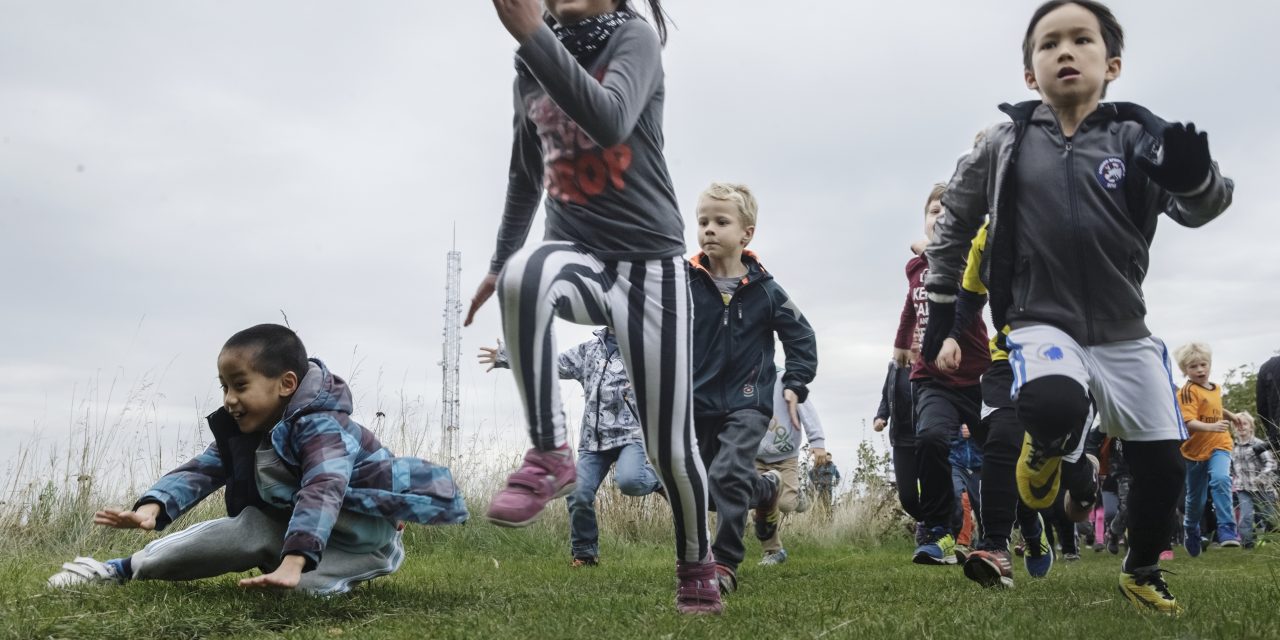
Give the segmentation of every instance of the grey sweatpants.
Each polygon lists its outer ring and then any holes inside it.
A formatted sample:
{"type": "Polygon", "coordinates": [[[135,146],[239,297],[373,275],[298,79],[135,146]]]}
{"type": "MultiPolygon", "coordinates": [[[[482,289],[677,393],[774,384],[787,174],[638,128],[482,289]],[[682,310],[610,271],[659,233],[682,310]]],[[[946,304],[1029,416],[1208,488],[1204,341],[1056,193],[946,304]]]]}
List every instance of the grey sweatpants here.
{"type": "MultiPolygon", "coordinates": [[[[272,517],[253,507],[247,507],[238,516],[210,520],[153,541],[132,556],[133,579],[183,581],[247,571],[257,567],[267,573],[278,567],[288,522],[287,518],[272,517]]],[[[374,552],[356,554],[328,547],[316,569],[303,574],[297,589],[317,595],[324,595],[348,592],[357,584],[396,571],[403,561],[404,553],[400,532],[396,533],[388,544],[374,552]]]]}
{"type": "Polygon", "coordinates": [[[748,512],[770,488],[755,467],[755,457],[768,425],[769,417],[754,409],[738,410],[726,416],[697,418],[695,422],[699,451],[707,470],[712,506],[717,513],[716,532],[712,548],[716,562],[736,570],[746,554],[743,538],[748,512]]]}

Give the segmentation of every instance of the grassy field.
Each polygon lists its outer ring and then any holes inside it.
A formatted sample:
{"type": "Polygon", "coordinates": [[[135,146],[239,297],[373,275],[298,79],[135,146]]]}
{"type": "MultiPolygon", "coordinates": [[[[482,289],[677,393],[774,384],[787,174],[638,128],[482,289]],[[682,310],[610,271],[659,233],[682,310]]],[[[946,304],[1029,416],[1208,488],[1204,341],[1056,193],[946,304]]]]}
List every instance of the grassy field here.
{"type": "Polygon", "coordinates": [[[1178,619],[1138,613],[1116,593],[1118,561],[1107,553],[1086,552],[1082,561],[1056,564],[1050,578],[1032,581],[1018,563],[1013,591],[983,590],[963,577],[959,567],[923,567],[910,564],[907,539],[879,545],[854,544],[808,534],[789,539],[790,562],[776,567],[756,567],[757,544],[749,542],[751,557],[740,572],[741,589],[728,600],[725,616],[706,618],[681,617],[673,612],[673,562],[669,545],[658,536],[604,537],[602,566],[586,569],[570,569],[560,521],[517,531],[499,529],[477,521],[464,526],[438,529],[411,528],[407,534],[408,558],[401,572],[360,588],[351,595],[327,599],[239,590],[231,577],[184,584],[142,583],[55,593],[44,588],[44,579],[78,552],[102,558],[129,553],[147,538],[132,532],[106,532],[91,537],[90,549],[4,543],[0,548],[0,615],[0,636],[19,638],[193,638],[197,637],[366,638],[816,638],[893,637],[916,638],[1047,638],[1051,637],[1136,638],[1280,638],[1280,543],[1253,550],[1212,550],[1194,561],[1181,553],[1165,566],[1178,573],[1169,582],[1187,612],[1178,619]]]}

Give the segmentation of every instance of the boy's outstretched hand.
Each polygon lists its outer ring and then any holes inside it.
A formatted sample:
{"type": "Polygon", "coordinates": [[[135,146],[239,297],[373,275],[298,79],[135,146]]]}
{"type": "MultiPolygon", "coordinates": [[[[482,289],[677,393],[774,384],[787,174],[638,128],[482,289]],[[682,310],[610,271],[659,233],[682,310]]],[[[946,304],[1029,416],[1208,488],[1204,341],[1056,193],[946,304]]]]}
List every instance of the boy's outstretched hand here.
{"type": "Polygon", "coordinates": [[[93,517],[93,523],[98,525],[121,529],[129,529],[136,528],[150,531],[156,529],[156,519],[160,511],[160,505],[153,503],[148,503],[135,510],[120,510],[106,509],[96,512],[93,517]]]}
{"type": "Polygon", "coordinates": [[[1156,164],[1145,156],[1140,156],[1137,161],[1141,169],[1156,183],[1171,193],[1179,195],[1193,194],[1204,188],[1210,176],[1211,160],[1206,133],[1198,131],[1193,123],[1173,123],[1164,131],[1162,140],[1163,150],[1160,164],[1156,164]]]}
{"type": "Polygon", "coordinates": [[[499,339],[496,347],[480,347],[480,353],[476,356],[480,365],[488,365],[486,373],[500,366],[507,367],[506,359],[502,355],[502,341],[499,339]]]}
{"type": "Polygon", "coordinates": [[[274,572],[240,580],[239,586],[247,588],[275,588],[290,589],[294,588],[299,584],[302,572],[306,561],[304,556],[291,554],[284,557],[279,567],[274,572]]]}

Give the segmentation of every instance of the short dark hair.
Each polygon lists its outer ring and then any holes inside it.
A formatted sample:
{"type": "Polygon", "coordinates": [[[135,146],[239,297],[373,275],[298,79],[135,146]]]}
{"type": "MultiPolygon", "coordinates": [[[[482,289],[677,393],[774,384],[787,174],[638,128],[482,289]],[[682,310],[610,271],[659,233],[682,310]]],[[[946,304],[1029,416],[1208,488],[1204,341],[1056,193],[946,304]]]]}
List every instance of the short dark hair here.
{"type": "Polygon", "coordinates": [[[1078,5],[1094,14],[1099,23],[1108,58],[1120,57],[1123,49],[1124,41],[1123,29],[1109,8],[1102,3],[1092,0],[1049,0],[1043,4],[1034,12],[1026,31],[1023,42],[1023,57],[1024,69],[1030,70],[1032,66],[1032,58],[1034,51],[1033,33],[1039,22],[1049,13],[1063,6],[1070,4],[1078,5]]]}
{"type": "Polygon", "coordinates": [[[308,371],[309,364],[305,347],[295,332],[287,327],[275,324],[260,324],[238,332],[229,338],[223,347],[224,351],[235,349],[246,349],[252,352],[251,365],[254,370],[267,377],[278,377],[291,370],[300,381],[308,371]]]}

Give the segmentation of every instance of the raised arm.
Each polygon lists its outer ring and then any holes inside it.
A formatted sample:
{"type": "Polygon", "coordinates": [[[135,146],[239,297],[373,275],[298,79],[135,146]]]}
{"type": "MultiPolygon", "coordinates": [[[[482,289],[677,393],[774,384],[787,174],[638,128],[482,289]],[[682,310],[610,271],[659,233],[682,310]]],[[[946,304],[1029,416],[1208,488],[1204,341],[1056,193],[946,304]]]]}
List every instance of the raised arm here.
{"type": "Polygon", "coordinates": [[[496,274],[500,272],[507,259],[525,243],[542,196],[544,167],[541,146],[533,124],[526,115],[517,78],[515,92],[513,138],[506,198],[502,220],[499,227],[495,252],[490,263],[489,274],[496,274]]]}
{"type": "Polygon", "coordinates": [[[1233,181],[1223,176],[1209,153],[1207,134],[1197,130],[1194,124],[1174,123],[1166,127],[1159,141],[1146,134],[1146,145],[1135,163],[1144,189],[1148,215],[1152,218],[1162,212],[1182,226],[1199,227],[1209,222],[1225,211],[1232,201],[1234,186],[1233,181]]]}
{"type": "Polygon", "coordinates": [[[662,78],[661,47],[657,34],[642,20],[633,20],[617,29],[609,42],[612,52],[602,79],[593,78],[557,39],[549,26],[542,25],[520,44],[517,54],[553,101],[589,136],[601,147],[610,147],[627,139],[659,86],[662,78]]]}

